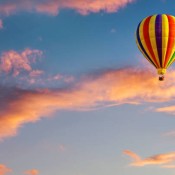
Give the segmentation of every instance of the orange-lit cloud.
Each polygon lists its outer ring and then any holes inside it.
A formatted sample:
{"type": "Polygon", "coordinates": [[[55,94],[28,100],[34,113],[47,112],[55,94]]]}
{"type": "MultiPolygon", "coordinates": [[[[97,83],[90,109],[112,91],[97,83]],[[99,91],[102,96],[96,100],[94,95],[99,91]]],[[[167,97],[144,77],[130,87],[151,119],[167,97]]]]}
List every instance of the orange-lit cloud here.
{"type": "Polygon", "coordinates": [[[38,175],[39,173],[40,172],[36,169],[30,169],[32,170],[28,170],[24,172],[26,175],[38,175]]]}
{"type": "Polygon", "coordinates": [[[133,159],[134,162],[138,162],[141,161],[141,158],[135,153],[129,150],[124,150],[123,153],[129,156],[133,159]]]}
{"type": "Polygon", "coordinates": [[[17,76],[22,71],[26,71],[31,73],[31,76],[42,72],[40,71],[39,73],[39,70],[35,71],[36,70],[32,70],[31,64],[36,61],[37,58],[42,55],[42,51],[38,50],[25,49],[24,51],[20,52],[20,53],[13,50],[7,51],[8,52],[3,52],[0,57],[0,71],[1,73],[4,72],[7,74],[12,74],[13,76],[17,76]]]}
{"type": "Polygon", "coordinates": [[[81,79],[76,83],[72,84],[71,87],[63,89],[59,88],[55,89],[36,89],[30,90],[18,88],[14,88],[0,87],[1,94],[0,99],[0,139],[7,137],[16,135],[17,132],[21,125],[30,122],[35,122],[44,117],[48,117],[56,111],[61,110],[86,110],[97,109],[103,107],[125,104],[127,103],[132,104],[140,104],[146,102],[158,103],[173,100],[175,95],[175,73],[173,70],[167,76],[165,82],[159,82],[154,74],[148,70],[135,68],[123,68],[125,69],[112,70],[101,72],[95,73],[81,79]],[[161,95],[163,91],[164,95],[161,95]]]}
{"type": "Polygon", "coordinates": [[[142,159],[136,154],[134,152],[127,150],[123,152],[125,153],[124,154],[128,155],[129,156],[133,159],[133,162],[129,165],[132,166],[138,166],[138,167],[142,166],[151,165],[161,165],[161,167],[166,168],[171,168],[175,167],[175,165],[170,164],[173,163],[175,160],[175,152],[168,153],[164,154],[160,154],[148,157],[149,158],[142,159]]]}
{"type": "Polygon", "coordinates": [[[174,115],[175,115],[175,106],[173,105],[174,106],[170,106],[158,108],[154,111],[167,113],[174,115]]]}
{"type": "Polygon", "coordinates": [[[5,175],[11,172],[13,171],[5,165],[1,164],[0,165],[0,175],[5,175]]]}
{"type": "Polygon", "coordinates": [[[38,0],[12,0],[5,2],[5,1],[0,3],[0,13],[2,14],[9,15],[16,12],[21,11],[28,11],[33,12],[44,13],[52,15],[57,15],[61,9],[71,9],[75,10],[81,14],[85,14],[92,13],[90,12],[96,13],[100,11],[110,12],[114,12],[130,3],[134,2],[136,0],[44,0],[46,1],[38,0]]]}
{"type": "Polygon", "coordinates": [[[161,167],[171,169],[175,169],[175,165],[170,165],[172,164],[168,165],[164,165],[161,167]]]}

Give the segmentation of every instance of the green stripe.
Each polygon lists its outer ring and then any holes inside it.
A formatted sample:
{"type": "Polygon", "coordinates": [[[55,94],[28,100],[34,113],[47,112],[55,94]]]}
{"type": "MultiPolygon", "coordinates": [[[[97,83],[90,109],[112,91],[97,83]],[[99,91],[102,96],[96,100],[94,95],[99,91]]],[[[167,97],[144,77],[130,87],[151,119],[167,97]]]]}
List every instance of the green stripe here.
{"type": "Polygon", "coordinates": [[[167,68],[174,62],[175,54],[175,52],[174,52],[171,58],[168,63],[167,68]]]}

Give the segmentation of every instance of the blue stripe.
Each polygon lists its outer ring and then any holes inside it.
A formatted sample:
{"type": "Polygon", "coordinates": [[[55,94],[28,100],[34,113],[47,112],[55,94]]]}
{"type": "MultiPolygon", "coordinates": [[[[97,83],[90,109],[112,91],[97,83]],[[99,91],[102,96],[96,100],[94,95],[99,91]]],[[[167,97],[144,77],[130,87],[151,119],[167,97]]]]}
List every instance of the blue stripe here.
{"type": "Polygon", "coordinates": [[[163,66],[162,63],[162,14],[161,16],[160,14],[156,16],[155,30],[156,40],[158,54],[159,58],[160,66],[162,67],[163,66]]]}

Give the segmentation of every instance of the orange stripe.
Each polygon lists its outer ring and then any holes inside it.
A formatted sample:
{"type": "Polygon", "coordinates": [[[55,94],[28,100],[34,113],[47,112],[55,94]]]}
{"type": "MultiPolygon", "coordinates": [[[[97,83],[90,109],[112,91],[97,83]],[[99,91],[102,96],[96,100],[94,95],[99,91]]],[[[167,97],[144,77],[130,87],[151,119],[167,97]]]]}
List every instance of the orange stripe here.
{"type": "Polygon", "coordinates": [[[166,57],[165,58],[164,66],[165,68],[169,60],[172,53],[172,50],[174,46],[175,40],[175,21],[173,17],[169,15],[167,15],[169,23],[169,35],[167,49],[166,57]]]}
{"type": "Polygon", "coordinates": [[[147,18],[144,23],[143,28],[143,34],[146,45],[151,55],[150,56],[151,58],[155,63],[158,69],[159,67],[159,65],[154,54],[151,43],[149,33],[149,23],[152,16],[151,16],[147,18]]]}

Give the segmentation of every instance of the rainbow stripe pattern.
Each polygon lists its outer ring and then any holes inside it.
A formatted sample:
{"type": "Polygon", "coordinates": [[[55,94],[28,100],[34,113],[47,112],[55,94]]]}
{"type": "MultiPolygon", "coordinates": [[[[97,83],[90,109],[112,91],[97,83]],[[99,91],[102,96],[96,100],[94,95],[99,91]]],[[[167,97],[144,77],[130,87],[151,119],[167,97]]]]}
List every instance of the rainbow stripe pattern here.
{"type": "Polygon", "coordinates": [[[148,61],[158,70],[158,74],[162,75],[166,73],[166,69],[174,62],[175,58],[175,17],[171,15],[163,14],[157,14],[159,15],[155,15],[149,16],[142,20],[139,24],[137,28],[136,35],[136,42],[139,49],[148,61]]]}

